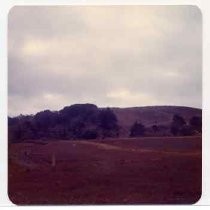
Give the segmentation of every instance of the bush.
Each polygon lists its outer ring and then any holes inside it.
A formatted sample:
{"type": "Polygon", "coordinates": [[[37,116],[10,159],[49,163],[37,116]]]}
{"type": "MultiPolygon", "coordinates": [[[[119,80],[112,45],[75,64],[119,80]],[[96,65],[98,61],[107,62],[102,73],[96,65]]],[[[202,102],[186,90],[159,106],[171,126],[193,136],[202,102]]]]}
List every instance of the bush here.
{"type": "Polygon", "coordinates": [[[136,122],[135,122],[130,129],[130,137],[135,137],[144,136],[145,130],[145,128],[143,124],[136,122]]]}
{"type": "Polygon", "coordinates": [[[171,124],[171,132],[174,136],[181,135],[182,135],[181,131],[183,128],[185,124],[186,126],[186,122],[183,117],[178,115],[174,115],[173,118],[173,120],[171,124]]]}
{"type": "Polygon", "coordinates": [[[194,128],[193,130],[192,126],[188,125],[184,125],[180,131],[180,134],[184,136],[190,136],[194,134],[194,128]]]}
{"type": "Polygon", "coordinates": [[[152,128],[153,132],[156,133],[159,131],[159,127],[157,125],[153,125],[152,128]]]}
{"type": "Polygon", "coordinates": [[[189,122],[189,123],[193,128],[195,130],[201,133],[202,131],[202,118],[197,116],[195,116],[191,118],[189,122]]]}
{"type": "Polygon", "coordinates": [[[97,131],[95,130],[87,130],[87,132],[86,130],[82,136],[83,139],[97,139],[98,135],[97,131]]]}
{"type": "Polygon", "coordinates": [[[108,137],[117,137],[119,133],[119,129],[118,122],[117,118],[114,113],[110,108],[106,108],[106,109],[101,110],[98,117],[99,125],[99,127],[102,131],[102,136],[103,138],[108,137]]]}

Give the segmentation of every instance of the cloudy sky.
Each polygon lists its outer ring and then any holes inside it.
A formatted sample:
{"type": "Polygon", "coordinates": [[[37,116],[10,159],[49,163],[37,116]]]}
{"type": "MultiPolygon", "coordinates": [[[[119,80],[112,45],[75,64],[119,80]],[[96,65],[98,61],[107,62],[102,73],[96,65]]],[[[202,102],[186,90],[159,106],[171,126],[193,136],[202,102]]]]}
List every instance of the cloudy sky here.
{"type": "Polygon", "coordinates": [[[8,52],[9,102],[9,115],[32,114],[45,109],[58,110],[65,106],[76,103],[93,103],[101,107],[110,106],[124,107],[154,105],[180,105],[194,107],[201,107],[202,100],[202,18],[199,9],[193,6],[101,6],[89,7],[85,6],[33,7],[19,7],[11,8],[8,19],[8,52]]]}

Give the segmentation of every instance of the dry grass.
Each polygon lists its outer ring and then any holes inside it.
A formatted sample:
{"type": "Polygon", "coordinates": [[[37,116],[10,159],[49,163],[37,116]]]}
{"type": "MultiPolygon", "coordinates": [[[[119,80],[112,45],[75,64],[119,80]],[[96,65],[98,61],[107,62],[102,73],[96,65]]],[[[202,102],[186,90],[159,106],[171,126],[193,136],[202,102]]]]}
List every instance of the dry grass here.
{"type": "Polygon", "coordinates": [[[12,144],[9,148],[9,196],[12,201],[17,204],[146,204],[157,204],[164,203],[177,204],[194,203],[199,199],[201,192],[201,137],[166,138],[168,137],[161,138],[145,138],[121,140],[85,141],[52,141],[45,144],[24,143],[12,144]],[[55,157],[55,166],[52,165],[52,157],[55,157]]]}

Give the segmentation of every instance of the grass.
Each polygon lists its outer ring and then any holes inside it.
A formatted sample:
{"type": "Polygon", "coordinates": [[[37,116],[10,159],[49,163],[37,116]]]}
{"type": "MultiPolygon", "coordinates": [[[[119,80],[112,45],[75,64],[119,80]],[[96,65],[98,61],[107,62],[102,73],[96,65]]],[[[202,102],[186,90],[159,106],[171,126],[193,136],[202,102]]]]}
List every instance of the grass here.
{"type": "Polygon", "coordinates": [[[201,192],[201,137],[169,137],[157,137],[155,138],[121,139],[115,139],[96,141],[50,141],[45,144],[24,143],[12,144],[9,148],[9,187],[8,191],[11,201],[17,204],[189,204],[194,203],[200,198],[201,192]],[[55,156],[55,167],[52,166],[52,157],[55,156]]]}

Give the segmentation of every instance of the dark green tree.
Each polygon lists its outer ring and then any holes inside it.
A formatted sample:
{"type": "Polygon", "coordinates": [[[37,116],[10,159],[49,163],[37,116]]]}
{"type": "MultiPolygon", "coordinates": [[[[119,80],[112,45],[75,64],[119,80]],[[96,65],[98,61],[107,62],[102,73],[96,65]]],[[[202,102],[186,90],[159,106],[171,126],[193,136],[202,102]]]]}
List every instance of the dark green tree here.
{"type": "Polygon", "coordinates": [[[171,133],[175,136],[181,135],[182,134],[181,131],[183,128],[185,124],[186,126],[186,122],[182,116],[175,114],[173,117],[173,119],[171,125],[171,133]]]}
{"type": "Polygon", "coordinates": [[[96,129],[88,129],[90,130],[86,130],[82,135],[82,139],[96,139],[98,137],[98,133],[96,129]]]}
{"type": "Polygon", "coordinates": [[[202,118],[197,116],[193,116],[190,120],[189,123],[192,127],[193,129],[201,133],[202,131],[202,118]]]}
{"type": "Polygon", "coordinates": [[[159,127],[157,125],[153,125],[152,128],[153,132],[156,133],[159,131],[159,127]]]}
{"type": "Polygon", "coordinates": [[[102,131],[102,136],[103,138],[108,137],[117,137],[119,133],[119,129],[118,122],[117,118],[113,111],[109,108],[104,109],[100,110],[98,118],[99,127],[102,131]]]}
{"type": "Polygon", "coordinates": [[[145,130],[145,126],[141,123],[135,122],[130,129],[130,137],[137,137],[144,136],[145,130]]]}

